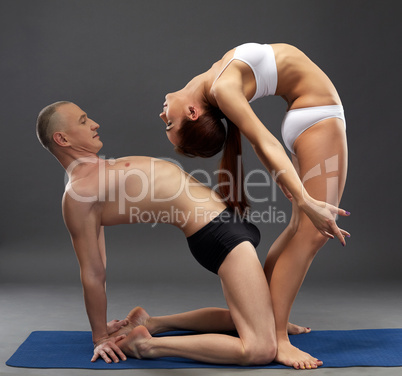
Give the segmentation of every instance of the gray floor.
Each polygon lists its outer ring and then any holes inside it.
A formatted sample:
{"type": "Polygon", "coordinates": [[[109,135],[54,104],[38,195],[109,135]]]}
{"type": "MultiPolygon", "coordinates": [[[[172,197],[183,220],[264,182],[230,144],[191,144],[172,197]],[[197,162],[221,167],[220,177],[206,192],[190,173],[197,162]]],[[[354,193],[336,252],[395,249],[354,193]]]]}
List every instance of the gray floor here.
{"type": "MultiPolygon", "coordinates": [[[[0,288],[0,375],[56,375],[60,376],[75,375],[108,375],[111,371],[35,369],[29,369],[6,367],[5,362],[32,331],[39,330],[89,330],[83,302],[81,288],[79,284],[70,286],[16,285],[2,284],[0,288]]],[[[402,328],[402,314],[401,283],[327,285],[314,286],[304,285],[295,303],[292,315],[293,321],[319,330],[332,329],[402,328]]],[[[122,318],[134,305],[143,305],[152,315],[165,314],[207,306],[226,306],[217,281],[208,281],[202,284],[149,284],[140,286],[108,285],[109,309],[109,319],[122,318]]],[[[176,375],[263,375],[287,375],[294,374],[295,370],[213,370],[199,369],[185,370],[121,370],[116,372],[119,376],[130,375],[146,376],[157,375],[165,376],[176,375]]],[[[402,375],[402,368],[356,368],[325,368],[312,371],[315,375],[402,375]]]]}

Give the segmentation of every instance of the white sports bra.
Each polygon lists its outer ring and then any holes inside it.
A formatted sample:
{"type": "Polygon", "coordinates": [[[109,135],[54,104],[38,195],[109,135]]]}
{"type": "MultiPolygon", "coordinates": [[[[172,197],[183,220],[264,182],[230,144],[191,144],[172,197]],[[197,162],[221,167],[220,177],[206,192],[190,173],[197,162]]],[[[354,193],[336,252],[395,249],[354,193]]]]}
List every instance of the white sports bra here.
{"type": "Polygon", "coordinates": [[[275,95],[277,84],[277,70],[274,52],[271,46],[267,44],[247,43],[236,47],[233,57],[224,67],[213,82],[213,85],[233,60],[239,60],[247,64],[252,69],[256,82],[256,91],[253,97],[249,102],[253,101],[264,96],[275,95]]]}

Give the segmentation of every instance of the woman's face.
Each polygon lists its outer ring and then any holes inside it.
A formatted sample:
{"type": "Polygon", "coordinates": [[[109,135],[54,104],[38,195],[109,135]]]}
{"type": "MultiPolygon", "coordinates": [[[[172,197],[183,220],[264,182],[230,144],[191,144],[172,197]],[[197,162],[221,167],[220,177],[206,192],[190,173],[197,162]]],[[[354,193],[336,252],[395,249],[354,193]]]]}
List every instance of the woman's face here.
{"type": "Polygon", "coordinates": [[[166,133],[169,140],[173,145],[178,145],[179,141],[177,133],[181,127],[181,123],[186,116],[186,98],[177,93],[170,93],[166,95],[164,104],[163,105],[163,112],[159,116],[164,122],[166,126],[166,133]]]}

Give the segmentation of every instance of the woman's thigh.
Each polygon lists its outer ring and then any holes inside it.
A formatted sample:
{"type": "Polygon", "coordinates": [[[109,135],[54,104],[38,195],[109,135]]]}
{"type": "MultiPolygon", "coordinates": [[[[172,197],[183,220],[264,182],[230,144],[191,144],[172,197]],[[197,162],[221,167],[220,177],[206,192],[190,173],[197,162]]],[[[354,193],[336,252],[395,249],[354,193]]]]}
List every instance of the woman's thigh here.
{"type": "Polygon", "coordinates": [[[314,125],[301,134],[296,140],[294,144],[295,155],[293,161],[303,184],[308,193],[314,198],[338,206],[345,186],[347,171],[347,142],[345,129],[343,121],[337,118],[331,118],[322,121],[314,125]]]}

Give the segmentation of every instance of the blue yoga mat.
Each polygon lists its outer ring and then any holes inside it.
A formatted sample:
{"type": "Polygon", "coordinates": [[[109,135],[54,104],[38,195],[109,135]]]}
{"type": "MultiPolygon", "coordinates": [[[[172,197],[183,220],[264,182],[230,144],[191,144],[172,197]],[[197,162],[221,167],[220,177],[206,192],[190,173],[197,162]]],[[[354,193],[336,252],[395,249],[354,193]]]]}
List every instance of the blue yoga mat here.
{"type": "MultiPolygon", "coordinates": [[[[71,368],[94,369],[165,369],[190,368],[288,368],[282,365],[273,363],[266,366],[248,367],[208,364],[181,358],[174,357],[147,360],[138,360],[129,357],[127,361],[114,364],[106,364],[102,359],[92,363],[90,361],[93,350],[91,333],[79,331],[36,331],[31,334],[6,363],[8,366],[34,368],[71,368]]],[[[393,367],[402,366],[402,329],[371,329],[367,330],[314,331],[308,334],[290,336],[292,344],[310,353],[324,362],[323,367],[345,367],[362,366],[393,367]]],[[[171,332],[164,335],[177,335],[192,334],[191,332],[171,332]]]]}

